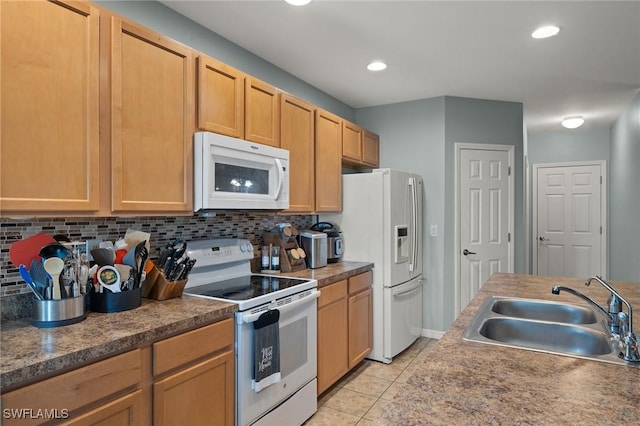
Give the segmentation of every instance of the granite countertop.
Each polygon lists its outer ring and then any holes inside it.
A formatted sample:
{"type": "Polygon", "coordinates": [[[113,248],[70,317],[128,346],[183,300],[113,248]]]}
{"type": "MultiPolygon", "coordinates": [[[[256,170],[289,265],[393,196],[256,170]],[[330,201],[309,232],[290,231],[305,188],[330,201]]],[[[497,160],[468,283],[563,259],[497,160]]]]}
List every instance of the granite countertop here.
{"type": "Polygon", "coordinates": [[[230,303],[183,295],[182,297],[160,301],[144,299],[141,306],[132,310],[115,313],[99,313],[89,312],[86,319],[79,323],[61,327],[45,329],[32,326],[29,319],[2,322],[1,326],[0,341],[2,352],[0,359],[0,388],[4,392],[122,352],[229,317],[233,317],[238,305],[230,303]]]}
{"type": "MultiPolygon", "coordinates": [[[[67,326],[47,329],[37,328],[31,325],[29,319],[1,322],[0,342],[2,353],[0,359],[0,386],[3,392],[14,389],[113,355],[232,316],[237,310],[236,304],[184,295],[178,298],[161,301],[145,299],[140,307],[129,311],[108,314],[90,312],[82,322],[67,326]]],[[[326,267],[281,274],[288,276],[317,279],[320,287],[373,269],[373,263],[344,261],[330,264],[326,267]]]]}
{"type": "Polygon", "coordinates": [[[318,286],[319,288],[348,278],[368,271],[374,268],[374,264],[369,262],[341,261],[336,263],[328,263],[326,267],[314,269],[307,269],[295,272],[283,272],[282,275],[286,276],[302,278],[315,279],[318,281],[318,286]]]}
{"type": "MultiPolygon", "coordinates": [[[[513,425],[518,424],[629,424],[640,422],[640,368],[625,366],[466,341],[462,340],[462,334],[487,296],[495,295],[555,300],[577,303],[585,303],[570,294],[551,295],[552,285],[560,284],[577,289],[602,304],[608,299],[608,292],[595,282],[586,288],[583,280],[551,277],[504,274],[495,274],[488,280],[435,347],[413,373],[382,414],[380,424],[422,425],[427,424],[513,425]]],[[[635,309],[640,309],[640,283],[610,281],[635,309]]]]}

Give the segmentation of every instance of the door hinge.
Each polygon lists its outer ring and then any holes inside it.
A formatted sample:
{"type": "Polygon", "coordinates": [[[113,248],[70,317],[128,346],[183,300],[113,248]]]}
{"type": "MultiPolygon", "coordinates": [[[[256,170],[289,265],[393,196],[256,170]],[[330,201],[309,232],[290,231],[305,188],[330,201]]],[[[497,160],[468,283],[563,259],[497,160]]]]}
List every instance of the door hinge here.
{"type": "Polygon", "coordinates": [[[511,166],[508,166],[508,176],[511,176],[511,166]]]}
{"type": "Polygon", "coordinates": [[[509,231],[508,236],[508,240],[507,238],[508,242],[511,242],[511,235],[509,231]]]}
{"type": "Polygon", "coordinates": [[[601,236],[603,232],[603,228],[601,225],[600,227],[600,232],[601,236]]]}
{"type": "Polygon", "coordinates": [[[603,178],[601,175],[600,177],[600,182],[601,186],[603,182],[603,178]]]}

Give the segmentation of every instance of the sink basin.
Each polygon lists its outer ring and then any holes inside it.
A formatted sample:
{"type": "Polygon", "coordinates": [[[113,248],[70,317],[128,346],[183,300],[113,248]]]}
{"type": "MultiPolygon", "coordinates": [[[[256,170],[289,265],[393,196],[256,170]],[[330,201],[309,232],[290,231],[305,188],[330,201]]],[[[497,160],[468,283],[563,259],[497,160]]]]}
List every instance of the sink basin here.
{"type": "Polygon", "coordinates": [[[528,319],[548,321],[573,324],[595,324],[597,321],[594,311],[586,307],[568,304],[526,299],[498,299],[491,305],[491,310],[496,313],[507,316],[528,319]]]}
{"type": "Polygon", "coordinates": [[[637,363],[628,363],[619,357],[619,350],[607,329],[607,320],[589,307],[568,303],[561,303],[542,300],[491,296],[487,297],[463,334],[463,340],[514,348],[610,363],[640,367],[637,363]]]}
{"type": "Polygon", "coordinates": [[[568,353],[584,355],[604,355],[612,352],[608,337],[605,333],[592,329],[550,322],[530,321],[512,318],[490,318],[483,322],[479,330],[479,334],[489,339],[514,346],[524,346],[532,348],[555,352],[559,351],[568,353]]]}

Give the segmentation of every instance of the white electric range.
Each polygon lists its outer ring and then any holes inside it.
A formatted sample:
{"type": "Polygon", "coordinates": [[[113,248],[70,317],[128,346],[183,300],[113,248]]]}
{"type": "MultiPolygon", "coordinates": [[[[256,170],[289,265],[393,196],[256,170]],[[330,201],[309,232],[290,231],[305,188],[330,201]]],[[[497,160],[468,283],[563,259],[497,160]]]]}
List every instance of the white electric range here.
{"type": "Polygon", "coordinates": [[[282,276],[278,274],[251,274],[250,262],[254,255],[251,242],[241,239],[213,239],[187,242],[187,255],[196,262],[183,293],[191,295],[239,304],[236,316],[236,425],[300,425],[317,411],[317,299],[320,293],[317,289],[317,281],[282,276]],[[258,391],[252,388],[254,357],[254,323],[266,310],[279,310],[279,352],[281,380],[258,391]]]}

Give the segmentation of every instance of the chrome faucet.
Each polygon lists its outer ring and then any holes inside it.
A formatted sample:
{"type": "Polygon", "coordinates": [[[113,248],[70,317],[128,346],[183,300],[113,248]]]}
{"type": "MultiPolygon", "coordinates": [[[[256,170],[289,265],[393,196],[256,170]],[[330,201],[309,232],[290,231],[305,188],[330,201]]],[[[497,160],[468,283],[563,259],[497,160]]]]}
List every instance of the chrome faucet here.
{"type": "Polygon", "coordinates": [[[608,290],[611,294],[608,300],[608,311],[603,308],[587,296],[576,290],[567,287],[559,286],[552,287],[552,293],[557,295],[561,291],[565,291],[577,296],[586,301],[603,313],[608,320],[608,327],[613,336],[620,342],[622,351],[619,356],[626,361],[633,362],[640,362],[640,354],[637,339],[632,327],[632,307],[614,288],[600,277],[597,275],[588,279],[585,283],[586,286],[590,286],[591,282],[595,280],[608,290]],[[623,302],[627,308],[627,313],[622,311],[622,306],[623,302]]]}

